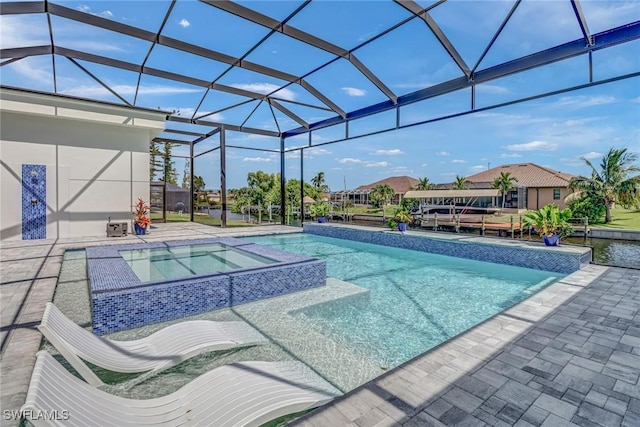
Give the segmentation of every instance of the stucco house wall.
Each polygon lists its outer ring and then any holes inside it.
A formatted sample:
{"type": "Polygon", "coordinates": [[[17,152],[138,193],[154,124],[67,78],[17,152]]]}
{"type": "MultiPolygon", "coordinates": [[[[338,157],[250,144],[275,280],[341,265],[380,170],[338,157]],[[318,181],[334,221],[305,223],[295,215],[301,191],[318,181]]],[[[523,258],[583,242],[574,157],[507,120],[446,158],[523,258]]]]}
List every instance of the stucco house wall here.
{"type": "Polygon", "coordinates": [[[22,165],[44,165],[46,169],[46,239],[54,238],[105,235],[107,220],[131,222],[131,207],[138,197],[149,200],[149,141],[164,129],[165,113],[127,108],[112,105],[35,93],[2,89],[0,93],[0,153],[1,157],[0,186],[2,203],[0,209],[0,239],[5,240],[19,240],[23,238],[22,211],[23,186],[22,165]]]}
{"type": "Polygon", "coordinates": [[[565,187],[556,187],[556,189],[560,189],[560,199],[555,201],[553,196],[554,188],[527,188],[527,209],[538,209],[550,204],[556,204],[562,209],[566,208],[566,203],[564,201],[565,197],[569,195],[572,191],[565,187]]]}

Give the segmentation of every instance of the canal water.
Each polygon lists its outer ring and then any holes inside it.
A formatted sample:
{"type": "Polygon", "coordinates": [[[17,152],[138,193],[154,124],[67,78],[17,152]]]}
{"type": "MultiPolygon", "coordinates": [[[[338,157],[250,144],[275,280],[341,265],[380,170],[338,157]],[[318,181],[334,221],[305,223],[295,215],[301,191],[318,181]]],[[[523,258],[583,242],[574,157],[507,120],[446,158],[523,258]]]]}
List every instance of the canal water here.
{"type": "Polygon", "coordinates": [[[640,269],[640,241],[589,238],[585,239],[580,237],[563,238],[563,242],[579,245],[587,245],[593,248],[594,263],[599,264],[624,267],[636,268],[640,269]]]}

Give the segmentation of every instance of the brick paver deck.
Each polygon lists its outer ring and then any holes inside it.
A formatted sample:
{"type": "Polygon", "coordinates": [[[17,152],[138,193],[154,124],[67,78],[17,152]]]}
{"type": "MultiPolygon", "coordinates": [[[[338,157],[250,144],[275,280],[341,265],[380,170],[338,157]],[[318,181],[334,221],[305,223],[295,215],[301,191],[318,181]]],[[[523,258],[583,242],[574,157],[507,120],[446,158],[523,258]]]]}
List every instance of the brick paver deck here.
{"type": "MultiPolygon", "coordinates": [[[[380,426],[479,425],[555,426],[572,425],[595,426],[640,426],[640,270],[613,268],[592,265],[561,280],[541,292],[425,354],[414,359],[298,420],[292,425],[307,426],[380,426]]],[[[296,231],[287,227],[261,227],[257,229],[221,229],[190,223],[161,225],[152,235],[139,237],[70,239],[54,241],[3,242],[0,248],[1,272],[1,325],[0,382],[1,406],[3,410],[16,410],[23,403],[41,337],[35,326],[39,323],[46,302],[51,301],[65,249],[79,247],[144,241],[153,241],[273,232],[296,231]]],[[[17,421],[3,420],[1,425],[18,425],[17,421]]]]}

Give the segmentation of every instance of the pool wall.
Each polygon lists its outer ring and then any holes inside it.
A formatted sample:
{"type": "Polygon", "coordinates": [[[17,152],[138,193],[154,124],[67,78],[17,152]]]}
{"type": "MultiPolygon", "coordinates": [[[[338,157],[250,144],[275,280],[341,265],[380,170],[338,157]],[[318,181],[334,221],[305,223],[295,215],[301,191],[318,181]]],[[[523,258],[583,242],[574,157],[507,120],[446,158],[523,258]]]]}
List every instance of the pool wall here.
{"type": "Polygon", "coordinates": [[[217,309],[326,285],[326,262],[319,260],[285,252],[277,249],[244,242],[233,238],[218,238],[197,240],[87,248],[87,265],[90,282],[92,309],[92,324],[94,333],[101,334],[129,329],[157,322],[179,318],[217,309]],[[278,263],[256,268],[241,269],[220,273],[190,277],[182,280],[148,282],[142,283],[120,255],[119,250],[146,249],[208,243],[222,243],[279,261],[278,263]]]}
{"type": "Polygon", "coordinates": [[[494,242],[478,242],[477,236],[472,236],[473,241],[468,237],[442,239],[421,235],[375,230],[369,230],[357,227],[308,223],[304,223],[304,232],[312,234],[419,251],[462,258],[568,274],[581,269],[590,263],[591,256],[589,248],[574,248],[568,249],[564,247],[554,248],[516,241],[494,242]]]}

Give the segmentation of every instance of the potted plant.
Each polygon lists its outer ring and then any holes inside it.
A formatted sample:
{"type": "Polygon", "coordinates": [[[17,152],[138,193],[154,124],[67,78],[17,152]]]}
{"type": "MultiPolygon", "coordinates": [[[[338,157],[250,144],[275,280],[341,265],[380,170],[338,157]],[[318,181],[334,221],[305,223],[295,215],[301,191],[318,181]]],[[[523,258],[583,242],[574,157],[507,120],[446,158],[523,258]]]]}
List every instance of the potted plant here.
{"type": "Polygon", "coordinates": [[[413,219],[409,211],[404,209],[399,209],[395,214],[393,218],[397,223],[398,230],[402,232],[406,231],[409,224],[413,219]]]}
{"type": "Polygon", "coordinates": [[[329,204],[322,202],[313,205],[310,207],[311,215],[317,218],[318,223],[325,223],[327,219],[326,217],[329,212],[329,204]]]}
{"type": "Polygon", "coordinates": [[[146,228],[150,225],[151,221],[148,215],[151,207],[140,198],[139,197],[137,202],[134,206],[134,229],[136,235],[142,235],[146,234],[146,228]]]}
{"type": "Polygon", "coordinates": [[[547,246],[557,246],[561,238],[569,236],[574,231],[569,221],[573,215],[569,208],[562,209],[561,211],[557,205],[549,204],[538,210],[527,212],[523,218],[525,225],[534,227],[541,237],[547,246]]]}

